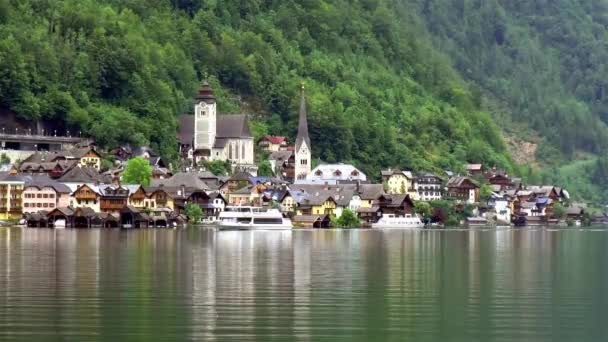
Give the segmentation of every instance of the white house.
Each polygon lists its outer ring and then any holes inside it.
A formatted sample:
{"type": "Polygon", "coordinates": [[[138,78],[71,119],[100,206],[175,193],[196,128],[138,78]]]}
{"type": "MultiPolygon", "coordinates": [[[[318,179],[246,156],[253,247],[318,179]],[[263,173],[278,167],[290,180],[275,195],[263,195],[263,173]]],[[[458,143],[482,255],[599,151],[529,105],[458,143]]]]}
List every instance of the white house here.
{"type": "Polygon", "coordinates": [[[355,181],[366,182],[367,180],[367,176],[353,165],[340,163],[338,164],[327,164],[319,165],[311,171],[309,175],[306,177],[306,181],[312,183],[320,183],[327,182],[331,184],[333,182],[355,181]]]}

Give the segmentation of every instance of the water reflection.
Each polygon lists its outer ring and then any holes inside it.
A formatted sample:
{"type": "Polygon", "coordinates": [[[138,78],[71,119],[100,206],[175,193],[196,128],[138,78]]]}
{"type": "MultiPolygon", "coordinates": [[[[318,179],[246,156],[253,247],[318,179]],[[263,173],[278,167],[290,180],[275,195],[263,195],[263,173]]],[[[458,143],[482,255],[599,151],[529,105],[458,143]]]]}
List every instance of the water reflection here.
{"type": "Polygon", "coordinates": [[[364,231],[218,232],[210,229],[122,231],[118,230],[62,230],[1,228],[0,233],[0,340],[15,338],[29,340],[51,336],[74,340],[90,339],[111,341],[129,339],[152,340],[261,341],[284,340],[308,341],[331,340],[501,341],[522,340],[545,341],[602,340],[608,332],[602,319],[608,312],[608,271],[608,230],[534,230],[364,231]]]}

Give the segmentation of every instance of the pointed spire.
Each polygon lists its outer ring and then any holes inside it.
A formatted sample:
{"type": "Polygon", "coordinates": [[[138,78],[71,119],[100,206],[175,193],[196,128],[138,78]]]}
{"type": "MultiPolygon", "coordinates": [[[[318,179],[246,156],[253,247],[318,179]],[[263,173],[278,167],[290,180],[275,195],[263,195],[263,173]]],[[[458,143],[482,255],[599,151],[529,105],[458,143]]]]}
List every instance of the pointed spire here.
{"type": "Polygon", "coordinates": [[[309,135],[308,132],[308,128],[306,108],[306,104],[304,88],[304,84],[302,81],[301,88],[301,99],[299,111],[299,118],[298,131],[296,141],[296,150],[297,152],[304,141],[309,150],[311,148],[309,135]]]}

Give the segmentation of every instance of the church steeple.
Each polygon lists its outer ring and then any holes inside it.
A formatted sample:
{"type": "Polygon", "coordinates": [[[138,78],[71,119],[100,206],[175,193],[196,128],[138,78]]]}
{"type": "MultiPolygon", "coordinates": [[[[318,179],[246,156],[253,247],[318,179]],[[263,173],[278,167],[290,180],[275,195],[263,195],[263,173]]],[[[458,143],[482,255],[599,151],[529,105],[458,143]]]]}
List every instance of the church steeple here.
{"type": "Polygon", "coordinates": [[[304,90],[304,86],[302,83],[301,90],[301,99],[299,111],[299,119],[295,150],[295,178],[296,184],[300,180],[304,180],[311,173],[311,144],[308,132],[308,128],[305,97],[304,90]]]}
{"type": "Polygon", "coordinates": [[[306,105],[304,89],[304,85],[302,82],[301,89],[301,99],[299,111],[299,120],[297,136],[296,141],[296,151],[299,150],[303,142],[305,142],[307,147],[310,149],[310,140],[308,132],[308,125],[307,120],[306,105]]]}

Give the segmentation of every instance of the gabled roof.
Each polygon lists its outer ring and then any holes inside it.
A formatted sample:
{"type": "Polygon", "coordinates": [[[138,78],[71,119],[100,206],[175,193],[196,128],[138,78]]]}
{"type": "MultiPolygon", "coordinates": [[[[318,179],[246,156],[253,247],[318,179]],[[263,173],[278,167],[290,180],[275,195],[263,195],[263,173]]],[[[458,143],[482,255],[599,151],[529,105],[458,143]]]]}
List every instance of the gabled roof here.
{"type": "Polygon", "coordinates": [[[178,126],[177,139],[180,144],[185,145],[192,145],[194,136],[194,115],[184,114],[179,116],[178,121],[178,126]]]}
{"type": "Polygon", "coordinates": [[[470,171],[481,171],[482,169],[482,164],[467,164],[466,167],[467,170],[470,171]]]}
{"type": "Polygon", "coordinates": [[[382,184],[361,184],[359,187],[359,194],[361,199],[364,200],[374,200],[380,197],[384,192],[384,188],[382,184]]]}
{"type": "Polygon", "coordinates": [[[205,182],[201,180],[196,172],[178,172],[170,178],[166,179],[156,179],[152,180],[152,186],[158,187],[162,185],[166,187],[180,187],[182,186],[196,189],[205,190],[209,190],[208,186],[205,182]]]}
{"type": "Polygon", "coordinates": [[[285,161],[289,159],[290,157],[295,156],[294,153],[294,151],[275,151],[270,154],[268,158],[270,160],[285,161]]]}
{"type": "Polygon", "coordinates": [[[0,172],[0,182],[11,182],[20,183],[25,181],[21,175],[13,174],[10,172],[0,172]]]}
{"type": "Polygon", "coordinates": [[[446,185],[448,187],[460,187],[464,183],[467,181],[472,183],[475,187],[479,187],[479,185],[474,181],[470,178],[465,176],[459,176],[457,177],[453,177],[449,179],[446,185]]]}
{"type": "Polygon", "coordinates": [[[93,183],[97,181],[99,177],[99,173],[95,168],[87,167],[76,166],[67,172],[58,179],[59,182],[66,183],[93,183]]]}
{"type": "Polygon", "coordinates": [[[238,172],[229,178],[228,181],[246,181],[250,182],[252,177],[252,175],[251,174],[247,172],[241,171],[242,172],[238,172]]]}
{"type": "Polygon", "coordinates": [[[252,138],[248,123],[248,116],[243,114],[226,114],[222,115],[217,115],[217,127],[216,136],[220,138],[252,138]]]}
{"type": "Polygon", "coordinates": [[[286,144],[287,140],[285,136],[276,136],[268,135],[264,137],[263,136],[262,141],[267,141],[275,145],[286,144]]]}
{"type": "Polygon", "coordinates": [[[46,187],[52,188],[58,193],[70,193],[71,191],[69,187],[61,183],[51,179],[47,175],[43,175],[35,176],[28,175],[23,177],[25,183],[25,187],[35,187],[39,189],[46,187]]]}

